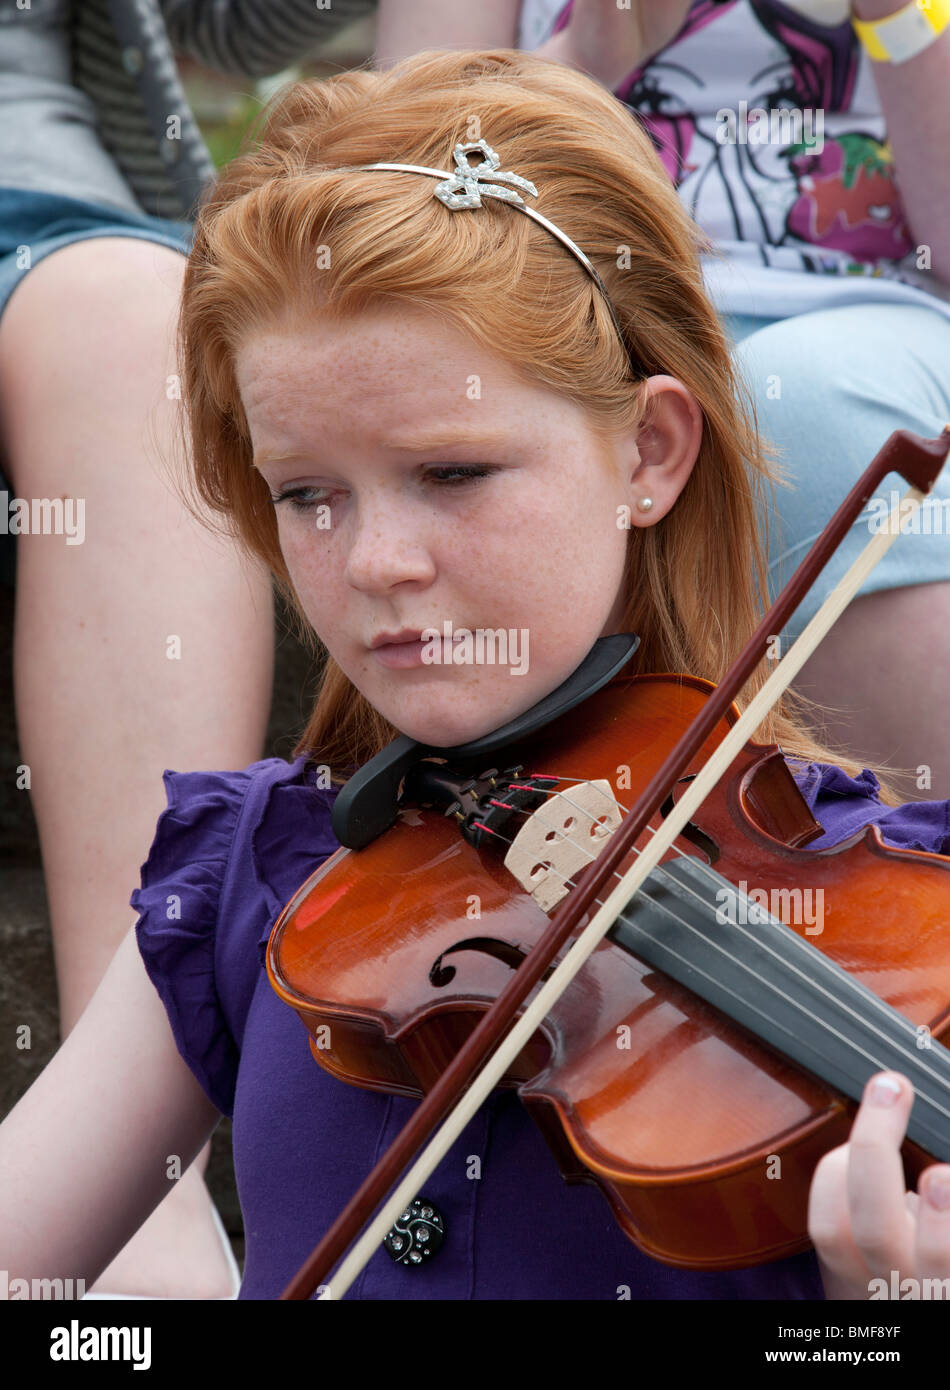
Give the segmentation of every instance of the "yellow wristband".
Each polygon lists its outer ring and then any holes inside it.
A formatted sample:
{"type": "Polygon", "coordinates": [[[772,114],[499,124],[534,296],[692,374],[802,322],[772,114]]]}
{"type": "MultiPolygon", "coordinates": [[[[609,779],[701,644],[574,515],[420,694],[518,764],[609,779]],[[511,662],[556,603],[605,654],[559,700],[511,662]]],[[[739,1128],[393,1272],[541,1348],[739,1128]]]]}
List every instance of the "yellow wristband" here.
{"type": "Polygon", "coordinates": [[[913,0],[894,14],[878,21],[865,21],[852,16],[852,25],[860,41],[872,60],[897,64],[903,63],[930,46],[950,23],[950,0],[913,0]]]}

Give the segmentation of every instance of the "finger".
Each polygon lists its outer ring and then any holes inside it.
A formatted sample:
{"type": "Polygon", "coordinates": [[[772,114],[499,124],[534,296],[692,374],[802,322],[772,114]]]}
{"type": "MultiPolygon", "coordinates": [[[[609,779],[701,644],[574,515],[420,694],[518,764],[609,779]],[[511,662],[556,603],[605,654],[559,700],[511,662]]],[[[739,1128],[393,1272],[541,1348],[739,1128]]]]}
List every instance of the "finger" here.
{"type": "Polygon", "coordinates": [[[892,1271],[911,1273],[914,1267],[914,1225],[906,1206],[906,1186],[900,1150],[913,1102],[913,1089],[909,1081],[898,1072],[875,1073],[866,1086],[848,1143],[848,1208],[853,1238],[873,1276],[889,1279],[892,1271]]]}
{"type": "Polygon", "coordinates": [[[851,1232],[848,1204],[848,1145],[842,1145],[824,1155],[816,1167],[809,1193],[807,1229],[819,1259],[826,1297],[858,1296],[853,1290],[866,1287],[871,1275],[851,1232]]]}
{"type": "Polygon", "coordinates": [[[950,1298],[950,1165],[931,1166],[922,1175],[918,1185],[920,1197],[917,1210],[916,1273],[918,1278],[947,1281],[942,1292],[933,1293],[929,1296],[950,1298]]]}

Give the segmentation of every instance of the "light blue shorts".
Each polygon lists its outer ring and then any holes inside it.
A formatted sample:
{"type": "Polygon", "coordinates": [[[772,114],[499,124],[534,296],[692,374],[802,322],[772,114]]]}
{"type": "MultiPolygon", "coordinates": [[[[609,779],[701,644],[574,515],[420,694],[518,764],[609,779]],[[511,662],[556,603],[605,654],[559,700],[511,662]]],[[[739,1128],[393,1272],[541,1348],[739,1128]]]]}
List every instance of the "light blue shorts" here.
{"type": "MultiPolygon", "coordinates": [[[[17,286],[40,260],[71,243],[102,236],[124,236],[156,242],[188,254],[193,234],[193,224],[152,217],[144,213],[127,212],[117,207],[29,189],[0,187],[0,316],[17,286]],[[29,268],[22,268],[23,248],[29,251],[29,268]]],[[[14,584],[16,564],[15,536],[0,533],[0,582],[14,584]]],[[[9,485],[0,471],[0,491],[11,491],[9,485]]],[[[0,439],[0,461],[4,455],[0,439]]]]}
{"type": "MultiPolygon", "coordinates": [[[[778,447],[780,460],[795,488],[775,486],[775,510],[770,509],[769,581],[773,602],[850,489],[895,429],[903,428],[928,438],[936,437],[950,420],[950,317],[926,306],[885,303],[842,306],[775,321],[735,315],[724,321],[736,340],[735,359],[755,401],[760,431],[778,447]]],[[[894,588],[950,580],[950,464],[945,466],[928,501],[928,518],[918,513],[919,528],[900,535],[854,597],[894,588]]],[[[873,535],[871,519],[882,516],[881,502],[891,510],[893,490],[902,497],[909,485],[896,473],[888,474],[784,630],[788,640],[794,640],[873,535]]]]}

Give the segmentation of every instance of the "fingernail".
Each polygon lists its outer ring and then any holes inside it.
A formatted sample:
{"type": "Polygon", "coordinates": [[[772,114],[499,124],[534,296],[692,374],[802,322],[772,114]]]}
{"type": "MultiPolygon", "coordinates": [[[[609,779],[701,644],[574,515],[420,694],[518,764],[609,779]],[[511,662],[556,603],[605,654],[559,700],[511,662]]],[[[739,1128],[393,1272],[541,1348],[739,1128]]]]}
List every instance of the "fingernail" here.
{"type": "Polygon", "coordinates": [[[930,1176],[926,1188],[926,1193],[928,1204],[939,1210],[950,1210],[950,1177],[941,1174],[930,1176]]]}
{"type": "Polygon", "coordinates": [[[892,1106],[901,1094],[901,1088],[898,1082],[888,1076],[881,1076],[873,1084],[868,1097],[870,1103],[879,1106],[892,1106]]]}

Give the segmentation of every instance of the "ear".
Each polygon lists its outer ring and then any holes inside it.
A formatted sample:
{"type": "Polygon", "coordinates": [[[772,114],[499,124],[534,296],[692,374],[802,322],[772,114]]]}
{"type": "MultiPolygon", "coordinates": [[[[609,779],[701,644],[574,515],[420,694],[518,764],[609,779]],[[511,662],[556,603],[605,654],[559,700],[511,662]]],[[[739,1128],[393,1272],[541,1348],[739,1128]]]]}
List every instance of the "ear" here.
{"type": "Polygon", "coordinates": [[[643,386],[649,398],[646,411],[647,424],[643,425],[630,444],[629,452],[621,455],[624,474],[629,480],[629,501],[631,524],[648,527],[669,512],[686,484],[698,456],[703,433],[703,414],[698,401],[684,384],[672,376],[658,375],[647,379],[643,386]],[[652,507],[646,511],[639,509],[638,502],[648,497],[652,500],[652,507]]]}

